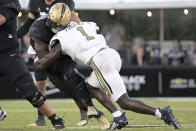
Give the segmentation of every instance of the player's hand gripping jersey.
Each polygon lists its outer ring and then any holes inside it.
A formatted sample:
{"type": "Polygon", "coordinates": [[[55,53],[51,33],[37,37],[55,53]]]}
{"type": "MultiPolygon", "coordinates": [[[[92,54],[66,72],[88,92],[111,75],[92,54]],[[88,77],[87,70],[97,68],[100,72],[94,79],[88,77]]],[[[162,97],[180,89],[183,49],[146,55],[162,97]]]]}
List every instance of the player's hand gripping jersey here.
{"type": "Polygon", "coordinates": [[[99,34],[97,34],[97,30],[99,29],[96,23],[90,22],[83,22],[79,24],[75,23],[76,22],[71,22],[66,29],[63,30],[59,32],[54,36],[50,42],[50,46],[52,46],[52,41],[57,40],[59,40],[61,44],[63,54],[66,54],[70,56],[75,61],[82,62],[80,63],[86,64],[90,64],[88,63],[94,55],[102,49],[107,47],[106,42],[103,36],[99,34]]]}

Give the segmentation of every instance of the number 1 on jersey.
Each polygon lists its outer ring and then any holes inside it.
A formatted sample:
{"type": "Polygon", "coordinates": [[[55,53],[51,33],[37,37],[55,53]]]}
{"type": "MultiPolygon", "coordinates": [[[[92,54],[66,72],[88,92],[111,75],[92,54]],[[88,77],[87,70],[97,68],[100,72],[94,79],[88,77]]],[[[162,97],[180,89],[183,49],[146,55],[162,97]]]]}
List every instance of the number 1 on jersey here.
{"type": "Polygon", "coordinates": [[[95,39],[93,36],[89,36],[84,30],[81,26],[76,29],[81,32],[82,35],[86,37],[86,40],[89,40],[87,41],[95,39]]]}

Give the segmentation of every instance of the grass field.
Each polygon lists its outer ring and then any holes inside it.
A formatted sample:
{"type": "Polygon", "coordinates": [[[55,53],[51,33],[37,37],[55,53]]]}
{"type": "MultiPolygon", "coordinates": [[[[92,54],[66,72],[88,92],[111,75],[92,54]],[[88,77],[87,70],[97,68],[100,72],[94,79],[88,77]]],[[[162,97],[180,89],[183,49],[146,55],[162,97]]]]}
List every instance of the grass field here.
{"type": "MultiPolygon", "coordinates": [[[[0,131],[49,131],[54,129],[47,119],[47,126],[43,127],[28,127],[27,125],[35,121],[37,117],[36,113],[36,109],[31,106],[27,101],[21,100],[0,100],[0,106],[7,111],[8,115],[4,120],[0,122],[0,131]]],[[[170,105],[172,107],[174,114],[179,121],[182,125],[181,131],[196,131],[196,99],[182,99],[184,98],[176,99],[148,99],[142,98],[141,100],[150,105],[157,107],[162,107],[166,105],[170,105]]],[[[91,119],[87,126],[81,127],[77,127],[76,124],[80,118],[79,111],[75,105],[72,100],[64,100],[66,99],[58,100],[51,100],[50,98],[49,102],[52,107],[56,113],[64,119],[66,128],[65,130],[75,130],[79,131],[80,130],[84,131],[85,130],[92,131],[101,130],[98,125],[97,119],[91,119]]],[[[162,120],[160,120],[156,117],[145,115],[137,114],[126,110],[126,115],[129,120],[129,125],[125,128],[121,130],[142,131],[173,131],[173,128],[164,124],[162,120]]],[[[110,113],[98,103],[94,100],[96,107],[104,112],[106,116],[111,123],[112,117],[110,113]]]]}

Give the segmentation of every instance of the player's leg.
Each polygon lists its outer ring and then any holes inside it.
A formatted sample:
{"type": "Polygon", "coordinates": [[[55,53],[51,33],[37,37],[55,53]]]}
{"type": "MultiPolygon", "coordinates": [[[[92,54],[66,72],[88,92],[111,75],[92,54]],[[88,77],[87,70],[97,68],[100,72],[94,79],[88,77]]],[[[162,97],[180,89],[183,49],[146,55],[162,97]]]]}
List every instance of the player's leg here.
{"type": "MultiPolygon", "coordinates": [[[[107,94],[110,98],[113,94],[113,90],[112,92],[111,86],[110,88],[109,85],[106,81],[105,76],[104,78],[102,74],[92,59],[90,66],[92,67],[93,71],[90,76],[88,82],[91,86],[96,87],[100,87],[101,84],[101,86],[105,92],[106,94],[105,94],[103,94],[103,91],[99,89],[100,90],[96,93],[95,91],[94,93],[91,91],[89,92],[93,93],[96,99],[106,108],[111,112],[114,118],[113,122],[112,123],[109,128],[110,129],[120,129],[124,127],[124,126],[128,124],[128,120],[125,115],[125,113],[122,114],[113,104],[109,98],[105,96],[107,94]],[[108,105],[109,102],[109,107],[108,105]],[[96,80],[95,78],[96,76],[96,80]],[[102,99],[103,98],[105,99],[102,99]]],[[[100,60],[95,58],[96,62],[97,63],[102,62],[104,62],[100,60]]],[[[111,78],[112,80],[113,76],[107,76],[111,78]]],[[[119,91],[119,93],[123,93],[121,92],[119,91]]],[[[102,57],[101,55],[100,59],[102,57]]],[[[121,91],[123,91],[122,89],[121,91]]],[[[101,66],[101,63],[100,64],[101,66]]]]}
{"type": "MultiPolygon", "coordinates": [[[[35,84],[37,88],[41,91],[44,96],[45,96],[46,92],[47,73],[46,70],[38,70],[34,69],[35,79],[35,84]]],[[[44,113],[43,115],[38,109],[37,111],[38,117],[36,121],[34,121],[36,122],[28,125],[29,126],[44,126],[46,125],[46,121],[44,117],[44,113]]]]}
{"type": "MultiPolygon", "coordinates": [[[[64,78],[59,69],[55,69],[57,68],[56,66],[58,65],[51,65],[48,69],[48,76],[50,80],[55,86],[57,88],[61,90],[61,92],[65,92],[65,93],[70,96],[69,97],[73,98],[73,99],[81,112],[80,111],[81,115],[81,119],[77,124],[78,126],[82,126],[87,124],[88,123],[87,110],[87,105],[89,104],[86,104],[85,100],[84,100],[77,96],[79,95],[80,97],[81,91],[84,89],[80,90],[81,86],[80,88],[73,88],[73,85],[70,85],[70,83],[64,79],[64,78]]],[[[89,96],[84,96],[87,97],[89,96]]],[[[92,105],[91,103],[90,105],[92,105]]]]}
{"type": "MultiPolygon", "coordinates": [[[[89,84],[87,84],[88,92],[89,90],[90,94],[94,96],[107,110],[111,113],[114,118],[114,120],[117,119],[122,118],[122,115],[125,119],[127,118],[123,115],[122,114],[116,107],[112,102],[108,96],[106,95],[104,91],[99,88],[97,88],[96,89],[95,84],[94,87],[89,84]]],[[[121,129],[124,125],[125,124],[120,124],[113,129],[121,129]]],[[[91,73],[91,78],[90,78],[91,80],[89,81],[92,85],[91,79],[92,80],[93,80],[93,83],[95,83],[96,80],[98,84],[98,81],[95,79],[94,81],[92,78],[92,74],[91,73]]],[[[107,129],[111,126],[107,125],[107,129]]]]}
{"type": "MultiPolygon", "coordinates": [[[[155,115],[161,118],[163,118],[162,115],[163,110],[167,113],[166,108],[164,109],[156,109],[143,103],[143,102],[136,100],[130,99],[126,93],[125,86],[121,77],[120,76],[119,71],[121,67],[121,62],[120,57],[118,54],[118,53],[111,49],[102,52],[100,55],[96,56],[95,57],[91,63],[91,65],[94,69],[95,72],[97,69],[97,73],[96,73],[99,77],[98,79],[103,82],[102,86],[105,87],[106,90],[109,95],[110,96],[111,96],[113,100],[117,102],[122,109],[129,110],[139,113],[153,115],[155,115]],[[102,53],[104,54],[104,58],[101,57],[102,53]],[[104,63],[104,61],[107,61],[107,63],[104,63]],[[107,64],[108,62],[109,64],[109,65],[107,64]]],[[[173,116],[173,114],[167,109],[168,111],[167,115],[167,119],[170,119],[168,124],[172,124],[176,129],[176,127],[179,128],[178,123],[173,116]]]]}
{"type": "Polygon", "coordinates": [[[100,87],[100,86],[97,80],[95,79],[97,79],[94,72],[92,72],[88,81],[89,83],[87,84],[87,88],[90,94],[91,94],[105,107],[110,113],[114,113],[115,111],[119,111],[118,110],[115,105],[114,105],[110,99],[106,94],[104,91],[99,88],[96,87],[100,87]]]}
{"type": "MultiPolygon", "coordinates": [[[[78,72],[76,68],[73,68],[77,65],[72,60],[69,56],[68,58],[64,58],[64,60],[59,62],[60,70],[63,74],[64,78],[66,77],[66,80],[70,86],[68,88],[64,88],[61,90],[63,90],[69,94],[75,101],[79,108],[86,112],[87,110],[87,114],[89,118],[93,117],[97,118],[100,124],[101,128],[107,128],[105,127],[109,125],[109,123],[106,118],[105,118],[103,113],[95,108],[92,101],[87,89],[86,90],[86,85],[84,76],[78,72]]],[[[86,124],[81,121],[78,123],[79,125],[86,124]]],[[[82,113],[85,114],[81,117],[86,119],[86,113],[82,113]]]]}
{"type": "Polygon", "coordinates": [[[167,106],[162,109],[158,108],[155,108],[145,104],[141,101],[132,99],[130,98],[129,97],[127,94],[123,94],[117,101],[117,102],[122,109],[126,110],[135,111],[133,112],[144,114],[156,116],[162,119],[166,124],[174,126],[174,128],[178,129],[179,127],[180,129],[180,125],[177,121],[173,115],[171,110],[170,107],[167,106]]]}
{"type": "Polygon", "coordinates": [[[87,124],[88,123],[87,110],[86,110],[79,108],[81,118],[80,121],[75,125],[80,126],[82,126],[87,124]]]}
{"type": "Polygon", "coordinates": [[[40,91],[41,91],[43,95],[46,95],[46,88],[47,80],[46,79],[44,80],[37,80],[36,79],[35,84],[40,91]]]}
{"type": "Polygon", "coordinates": [[[34,84],[32,77],[28,71],[22,59],[18,54],[17,56],[17,52],[11,52],[11,55],[7,54],[3,56],[0,60],[0,72],[3,74],[8,76],[13,84],[14,84],[17,91],[22,96],[28,100],[33,106],[37,108],[48,117],[53,125],[56,129],[60,129],[64,128],[64,125],[62,119],[56,116],[56,115],[52,110],[47,102],[45,97],[42,94],[37,88],[34,84]]]}
{"type": "Polygon", "coordinates": [[[133,111],[137,113],[152,115],[156,115],[155,114],[156,109],[153,107],[147,105],[142,102],[143,101],[136,100],[129,98],[130,97],[126,94],[128,93],[126,93],[122,95],[117,101],[118,104],[121,108],[125,110],[129,110],[133,111]]]}

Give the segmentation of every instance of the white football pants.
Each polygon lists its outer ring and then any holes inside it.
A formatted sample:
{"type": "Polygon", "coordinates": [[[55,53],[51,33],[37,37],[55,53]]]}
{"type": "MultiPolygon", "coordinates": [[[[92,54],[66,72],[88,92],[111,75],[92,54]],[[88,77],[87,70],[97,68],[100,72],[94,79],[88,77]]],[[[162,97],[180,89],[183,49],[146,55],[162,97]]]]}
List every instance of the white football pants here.
{"type": "Polygon", "coordinates": [[[119,72],[121,68],[121,59],[119,53],[115,50],[110,48],[106,48],[97,53],[92,59],[90,63],[90,65],[93,70],[88,80],[88,83],[94,87],[103,88],[109,97],[110,97],[116,102],[120,97],[121,96],[126,93],[125,85],[124,84],[119,72]]]}

